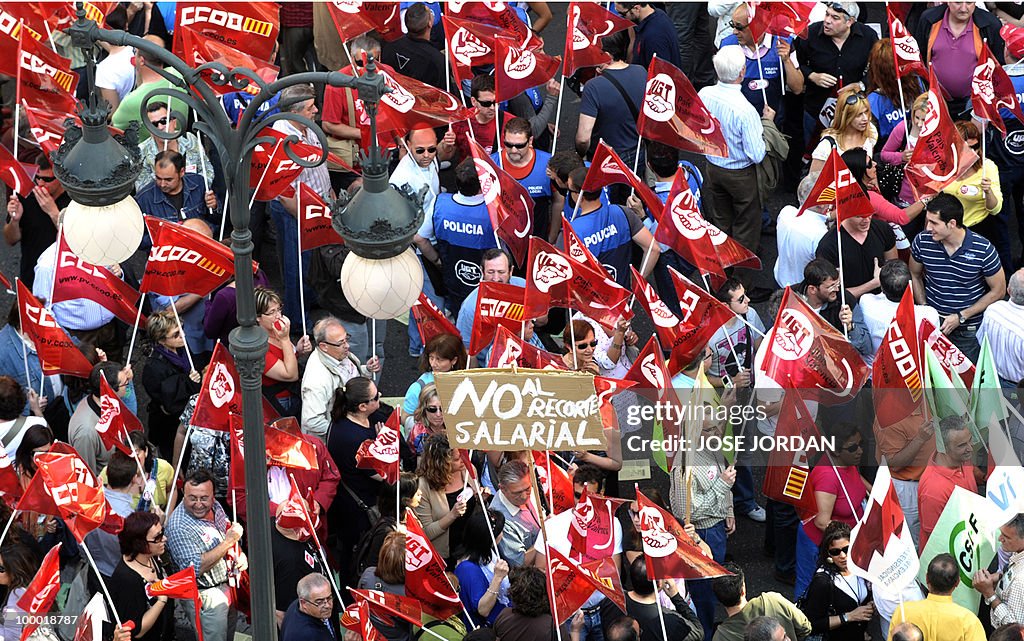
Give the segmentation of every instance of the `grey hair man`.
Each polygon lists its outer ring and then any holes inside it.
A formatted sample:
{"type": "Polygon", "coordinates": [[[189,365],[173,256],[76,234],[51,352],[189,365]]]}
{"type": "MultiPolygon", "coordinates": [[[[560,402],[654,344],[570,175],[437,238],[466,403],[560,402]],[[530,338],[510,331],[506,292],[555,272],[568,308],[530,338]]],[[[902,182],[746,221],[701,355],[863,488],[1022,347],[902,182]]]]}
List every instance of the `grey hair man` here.
{"type": "Polygon", "coordinates": [[[1024,621],[1024,514],[1018,514],[1006,524],[1000,527],[999,541],[1003,552],[1010,554],[1009,562],[1003,571],[993,573],[980,569],[974,576],[972,582],[974,588],[980,592],[985,602],[990,608],[991,623],[994,628],[1009,623],[1019,623],[1024,621]]]}
{"type": "Polygon", "coordinates": [[[283,619],[281,629],[280,641],[334,641],[339,633],[331,616],[334,605],[334,598],[330,582],[322,574],[314,573],[304,577],[298,582],[296,590],[298,598],[290,606],[283,619]]]}
{"type": "Polygon", "coordinates": [[[357,357],[351,354],[348,333],[341,320],[333,316],[327,316],[316,323],[313,328],[313,337],[315,348],[308,360],[302,380],[301,391],[303,402],[301,417],[302,433],[311,434],[325,441],[331,422],[331,412],[336,391],[344,387],[349,380],[357,376],[372,378],[382,368],[379,360],[375,355],[363,366],[357,357]]]}
{"type": "Polygon", "coordinates": [[[1007,287],[1009,299],[994,302],[987,308],[978,331],[978,340],[988,339],[999,376],[1004,387],[1014,387],[1024,379],[1024,269],[1020,269],[1010,276],[1007,287]]]}
{"type": "Polygon", "coordinates": [[[933,454],[921,476],[918,489],[918,504],[921,529],[920,536],[920,550],[925,549],[927,541],[955,487],[961,487],[972,492],[977,492],[977,484],[975,478],[975,469],[971,462],[973,454],[972,432],[969,428],[966,417],[953,415],[944,418],[937,423],[946,451],[933,454]]]}
{"type": "Polygon", "coordinates": [[[530,466],[520,460],[512,460],[503,464],[498,471],[497,478],[499,491],[490,508],[505,515],[505,523],[502,539],[499,543],[499,554],[512,566],[533,565],[535,554],[533,547],[540,530],[539,520],[532,502],[533,478],[530,466]]]}
{"type": "Polygon", "coordinates": [[[773,617],[769,616],[759,616],[750,621],[744,631],[743,641],[788,641],[788,637],[781,623],[773,617]]]}

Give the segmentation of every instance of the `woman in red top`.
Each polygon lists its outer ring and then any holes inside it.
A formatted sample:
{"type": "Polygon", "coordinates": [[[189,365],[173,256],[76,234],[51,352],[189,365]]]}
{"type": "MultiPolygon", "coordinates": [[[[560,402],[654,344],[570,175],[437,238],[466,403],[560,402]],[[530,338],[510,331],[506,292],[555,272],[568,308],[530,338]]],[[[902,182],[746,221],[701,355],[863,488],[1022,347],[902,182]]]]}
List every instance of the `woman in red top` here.
{"type": "Polygon", "coordinates": [[[310,338],[304,334],[295,345],[290,341],[290,320],[282,314],[282,299],[275,291],[257,286],[255,290],[257,322],[268,334],[268,344],[263,375],[263,393],[265,397],[282,416],[299,416],[300,395],[297,383],[301,377],[297,357],[309,353],[312,349],[310,338]]]}

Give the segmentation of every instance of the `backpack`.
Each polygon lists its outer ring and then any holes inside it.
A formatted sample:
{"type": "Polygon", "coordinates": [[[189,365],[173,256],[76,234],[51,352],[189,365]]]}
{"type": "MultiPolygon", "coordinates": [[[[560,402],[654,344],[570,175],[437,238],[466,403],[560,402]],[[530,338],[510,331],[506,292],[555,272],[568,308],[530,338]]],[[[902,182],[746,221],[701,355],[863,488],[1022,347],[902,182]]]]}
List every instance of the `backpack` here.
{"type": "Polygon", "coordinates": [[[784,165],[789,153],[789,146],[788,137],[780,132],[772,120],[762,118],[764,133],[763,137],[766,148],[766,153],[764,159],[756,165],[756,171],[760,201],[763,208],[768,201],[768,197],[775,191],[781,181],[784,165]]]}
{"type": "Polygon", "coordinates": [[[394,529],[394,521],[390,519],[384,519],[378,518],[370,529],[361,536],[353,551],[350,569],[350,577],[351,585],[356,585],[364,571],[369,567],[377,565],[378,559],[374,554],[373,545],[375,541],[382,540],[386,534],[394,529]]]}

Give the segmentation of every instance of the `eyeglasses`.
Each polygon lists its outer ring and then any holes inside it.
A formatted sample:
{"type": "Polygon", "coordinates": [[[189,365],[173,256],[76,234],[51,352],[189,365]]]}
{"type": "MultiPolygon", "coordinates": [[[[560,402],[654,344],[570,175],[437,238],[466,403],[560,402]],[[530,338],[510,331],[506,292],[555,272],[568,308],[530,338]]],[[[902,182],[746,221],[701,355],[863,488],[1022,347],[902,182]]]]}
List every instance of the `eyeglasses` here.
{"type": "Polygon", "coordinates": [[[437,146],[431,146],[429,147],[416,147],[414,150],[416,154],[421,154],[428,153],[432,154],[437,152],[437,146]]]}
{"type": "Polygon", "coordinates": [[[282,312],[282,308],[275,308],[277,309],[269,310],[261,314],[261,315],[266,316],[281,316],[282,312]]]}
{"type": "Polygon", "coordinates": [[[840,556],[842,554],[848,554],[850,545],[847,545],[841,548],[830,548],[828,551],[829,556],[834,557],[840,556]]]}
{"type": "Polygon", "coordinates": [[[152,543],[158,543],[165,539],[166,534],[164,530],[160,530],[156,535],[154,539],[147,539],[147,542],[152,543]]]}
{"type": "Polygon", "coordinates": [[[842,14],[848,16],[850,15],[842,3],[838,2],[824,2],[826,8],[842,14]]]}
{"type": "Polygon", "coordinates": [[[334,347],[341,347],[349,344],[349,340],[346,336],[346,338],[340,339],[337,343],[324,340],[319,342],[334,347]]]}
{"type": "Polygon", "coordinates": [[[491,100],[491,101],[480,100],[476,100],[479,107],[486,108],[490,108],[494,106],[496,101],[491,100]]]}
{"type": "Polygon", "coordinates": [[[153,120],[149,121],[155,126],[161,127],[165,126],[168,122],[168,117],[164,117],[157,120],[153,120]]]}
{"type": "Polygon", "coordinates": [[[853,105],[857,104],[860,100],[868,100],[864,93],[860,92],[852,94],[846,98],[845,103],[847,105],[853,105]]]}
{"type": "Polygon", "coordinates": [[[745,294],[744,294],[734,299],[733,303],[739,304],[750,300],[749,298],[750,297],[745,294]]]}
{"type": "Polygon", "coordinates": [[[425,411],[431,414],[433,414],[437,413],[441,411],[441,407],[439,406],[429,406],[425,408],[425,411]]]}
{"type": "Polygon", "coordinates": [[[56,180],[56,176],[50,176],[36,175],[35,180],[41,181],[47,183],[52,182],[56,180]]]}
{"type": "Polygon", "coordinates": [[[741,31],[746,30],[750,23],[744,25],[739,24],[734,21],[730,20],[729,24],[730,28],[731,28],[737,31],[741,31]]]}
{"type": "Polygon", "coordinates": [[[379,391],[378,391],[376,395],[363,402],[365,404],[371,403],[380,399],[381,395],[379,391]]]}
{"type": "Polygon", "coordinates": [[[842,448],[842,451],[851,452],[855,452],[861,450],[863,446],[862,442],[857,442],[857,443],[850,445],[846,447],[842,448]]]}
{"type": "Polygon", "coordinates": [[[575,347],[579,350],[585,350],[588,348],[594,348],[598,345],[598,341],[595,340],[588,343],[584,342],[585,343],[577,343],[575,347]]]}
{"type": "Polygon", "coordinates": [[[632,518],[638,518],[640,513],[639,510],[629,509],[629,512],[632,518]]]}
{"type": "Polygon", "coordinates": [[[333,604],[333,596],[328,596],[317,600],[302,599],[302,600],[319,608],[324,608],[333,604]]]}
{"type": "Polygon", "coordinates": [[[6,568],[4,565],[0,565],[0,573],[6,573],[6,568]]]}
{"type": "Polygon", "coordinates": [[[180,330],[178,330],[170,334],[168,334],[166,338],[170,338],[171,339],[176,338],[180,338],[182,334],[180,330]]]}
{"type": "Polygon", "coordinates": [[[503,145],[507,148],[516,149],[525,149],[529,145],[529,141],[522,143],[514,143],[507,141],[503,141],[503,145]]]}

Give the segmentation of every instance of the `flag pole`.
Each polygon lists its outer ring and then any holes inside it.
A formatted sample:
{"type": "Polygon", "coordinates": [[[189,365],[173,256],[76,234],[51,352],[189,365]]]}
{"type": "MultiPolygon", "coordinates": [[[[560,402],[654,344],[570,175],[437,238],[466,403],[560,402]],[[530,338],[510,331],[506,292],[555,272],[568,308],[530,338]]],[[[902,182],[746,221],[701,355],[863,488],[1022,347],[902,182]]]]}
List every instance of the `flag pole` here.
{"type": "MultiPolygon", "coordinates": [[[[21,62],[23,55],[23,47],[21,43],[21,38],[24,34],[24,22],[19,20],[18,25],[19,27],[18,32],[19,34],[17,52],[16,90],[16,98],[20,95],[20,91],[22,78],[22,66],[21,62]]],[[[16,99],[14,107],[15,109],[15,119],[13,137],[13,154],[15,162],[19,162],[18,156],[20,121],[20,111],[17,105],[22,102],[16,99]]]]}
{"type": "Polygon", "coordinates": [[[272,164],[277,151],[282,141],[278,140],[271,152],[269,158],[267,165],[264,169],[256,186],[254,189],[252,196],[249,203],[249,209],[251,209],[256,201],[256,197],[263,182],[272,164]]]}
{"type": "MultiPolygon", "coordinates": [[[[742,368],[740,362],[737,352],[727,329],[725,334],[727,343],[737,365],[737,371],[742,368]]],[[[707,281],[707,275],[702,273],[702,278],[704,278],[710,294],[710,285],[707,281]]],[[[744,320],[737,314],[733,312],[734,316],[742,321],[744,320]]]]}
{"type": "Polygon", "coordinates": [[[57,277],[57,268],[59,264],[60,256],[60,248],[63,235],[63,224],[58,224],[55,248],[52,279],[49,292],[49,296],[45,303],[46,308],[52,313],[53,299],[57,277]]]}
{"type": "Polygon", "coordinates": [[[141,319],[141,314],[145,299],[146,292],[142,292],[140,301],[138,302],[138,306],[136,318],[133,328],[128,352],[126,360],[126,364],[130,364],[133,351],[141,319]]]}
{"type": "Polygon", "coordinates": [[[560,73],[560,87],[556,110],[556,113],[554,125],[554,131],[551,149],[550,151],[551,155],[554,155],[556,150],[558,131],[565,83],[565,75],[560,73]]]}
{"type": "Polygon", "coordinates": [[[182,335],[185,350],[191,370],[190,375],[197,372],[187,341],[187,340],[179,314],[176,308],[176,301],[171,301],[170,307],[172,311],[179,329],[182,335]]]}
{"type": "MultiPolygon", "coordinates": [[[[741,316],[732,312],[736,318],[740,320],[752,331],[763,338],[767,335],[764,332],[751,324],[751,323],[741,316]]],[[[698,270],[701,274],[706,290],[709,294],[715,295],[711,290],[711,287],[706,274],[699,270],[698,270]]],[[[673,267],[670,266],[667,268],[678,273],[673,267]]]]}
{"type": "MultiPolygon", "coordinates": [[[[754,44],[753,50],[757,63],[761,87],[762,99],[766,107],[768,104],[766,89],[766,84],[764,79],[761,56],[760,55],[760,43],[756,42],[754,44]]],[[[784,69],[781,59],[780,61],[780,71],[782,71],[783,87],[785,83],[784,74],[784,69]]]]}
{"type": "Polygon", "coordinates": [[[548,508],[552,516],[555,512],[553,494],[553,480],[551,466],[551,457],[545,452],[546,467],[548,486],[548,495],[549,503],[548,508]]]}
{"type": "Polygon", "coordinates": [[[176,483],[179,476],[190,435],[194,428],[190,421],[186,427],[186,431],[183,445],[179,454],[172,478],[167,502],[165,511],[165,515],[170,513],[174,506],[173,501],[176,491],[176,483]]]}
{"type": "Polygon", "coordinates": [[[77,546],[83,551],[95,573],[104,594],[109,604],[118,627],[124,626],[102,575],[99,570],[87,546],[83,543],[77,546]]]}
{"type": "Polygon", "coordinates": [[[539,510],[540,500],[539,489],[536,483],[532,483],[534,496],[537,502],[538,508],[537,516],[541,530],[541,535],[544,539],[545,557],[544,569],[546,577],[547,590],[549,594],[552,616],[556,634],[557,641],[562,641],[561,622],[557,621],[558,617],[557,608],[557,601],[554,589],[553,578],[551,570],[549,541],[546,528],[546,520],[540,517],[539,510]]]}
{"type": "Polygon", "coordinates": [[[662,641],[669,641],[667,634],[664,615],[659,600],[662,591],[658,586],[657,580],[654,581],[656,598],[655,601],[655,608],[657,612],[662,635],[662,641]]]}
{"type": "MultiPolygon", "coordinates": [[[[571,314],[568,319],[570,334],[571,343],[570,349],[573,359],[573,366],[574,370],[578,368],[578,363],[576,353],[576,338],[573,325],[573,320],[571,314]]],[[[550,478],[549,481],[550,484],[550,478]]]]}
{"type": "Polygon", "coordinates": [[[468,480],[472,481],[473,488],[478,498],[485,520],[486,525],[491,539],[494,552],[494,558],[500,558],[500,553],[489,515],[489,508],[484,502],[481,488],[479,482],[467,471],[468,480]]]}
{"type": "Polygon", "coordinates": [[[305,301],[304,295],[302,233],[303,233],[302,224],[304,216],[303,210],[301,204],[301,199],[302,185],[300,184],[296,190],[296,224],[297,228],[298,270],[298,287],[301,325],[303,334],[307,332],[305,301]]]}
{"type": "Polygon", "coordinates": [[[14,509],[2,533],[0,533],[0,545],[2,545],[6,538],[19,512],[19,509],[14,509]]]}
{"type": "MultiPolygon", "coordinates": [[[[633,166],[633,170],[634,174],[637,174],[638,170],[640,149],[643,141],[643,137],[639,131],[638,122],[633,124],[637,126],[638,136],[638,141],[635,154],[633,166]]],[[[656,52],[652,58],[652,63],[658,57],[656,52]]],[[[635,188],[631,188],[631,195],[635,193],[635,188]]]]}
{"type": "MultiPolygon", "coordinates": [[[[334,576],[323,547],[320,542],[315,530],[311,528],[311,535],[330,582],[340,603],[342,598],[342,594],[334,576]]],[[[299,491],[300,503],[304,519],[309,525],[312,528],[313,524],[311,517],[306,507],[305,499],[299,491]]],[[[288,473],[294,488],[298,491],[298,485],[294,478],[294,473],[288,473]]]]}
{"type": "MultiPolygon", "coordinates": [[[[840,298],[841,306],[847,306],[843,270],[843,256],[841,235],[842,221],[839,211],[839,200],[837,196],[835,205],[836,213],[836,224],[838,264],[840,291],[840,298]]],[[[833,163],[833,184],[838,185],[838,162],[833,163]]],[[[844,337],[849,340],[848,330],[846,324],[842,323],[844,337]]],[[[836,148],[830,152],[835,155],[838,161],[838,154],[836,148]]]]}

